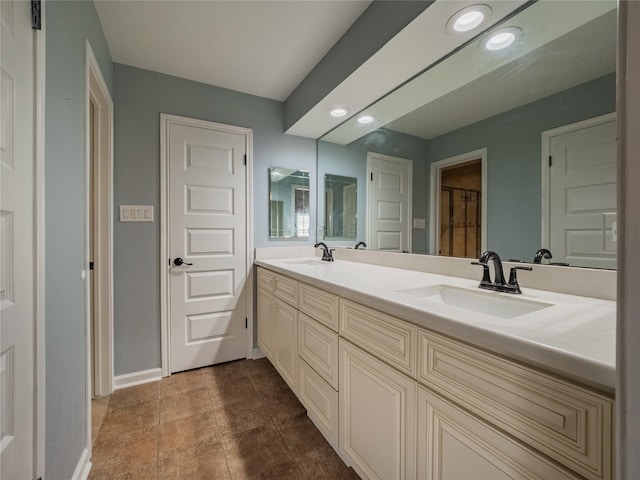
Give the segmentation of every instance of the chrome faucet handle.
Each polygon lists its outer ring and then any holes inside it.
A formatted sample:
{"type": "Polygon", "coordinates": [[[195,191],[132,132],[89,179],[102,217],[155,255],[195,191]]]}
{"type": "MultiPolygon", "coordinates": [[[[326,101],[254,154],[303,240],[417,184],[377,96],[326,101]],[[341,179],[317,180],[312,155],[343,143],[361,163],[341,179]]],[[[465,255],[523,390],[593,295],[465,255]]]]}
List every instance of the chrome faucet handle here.
{"type": "Polygon", "coordinates": [[[517,270],[522,270],[529,271],[533,270],[532,267],[515,266],[517,267],[511,267],[510,272],[509,281],[507,287],[509,293],[521,294],[522,292],[519,286],[517,278],[517,270]]]}
{"type": "Polygon", "coordinates": [[[486,262],[477,261],[473,261],[470,265],[478,265],[483,267],[483,276],[479,286],[481,288],[485,288],[492,289],[493,285],[491,281],[489,267],[486,262]]]}

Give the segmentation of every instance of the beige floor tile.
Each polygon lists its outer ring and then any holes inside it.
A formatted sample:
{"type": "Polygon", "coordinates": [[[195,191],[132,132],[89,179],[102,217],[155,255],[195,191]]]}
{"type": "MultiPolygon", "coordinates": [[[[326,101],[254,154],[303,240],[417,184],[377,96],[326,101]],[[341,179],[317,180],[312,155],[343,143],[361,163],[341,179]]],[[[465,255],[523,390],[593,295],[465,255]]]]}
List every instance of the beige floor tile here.
{"type": "Polygon", "coordinates": [[[252,430],[229,436],[223,436],[222,440],[233,480],[247,479],[256,476],[292,459],[289,454],[285,443],[274,424],[267,424],[252,430]]]}
{"type": "Polygon", "coordinates": [[[248,377],[241,376],[239,377],[229,377],[225,380],[215,379],[217,380],[207,380],[207,385],[210,392],[212,402],[215,408],[220,408],[225,405],[236,403],[244,400],[248,398],[252,398],[257,395],[254,387],[251,381],[248,377]]]}
{"type": "Polygon", "coordinates": [[[91,400],[92,433],[92,444],[96,442],[97,435],[101,426],[107,411],[110,398],[110,396],[106,396],[98,398],[91,400]]]}
{"type": "Polygon", "coordinates": [[[229,435],[238,433],[252,429],[272,422],[263,403],[257,395],[253,394],[238,402],[215,408],[215,415],[219,430],[221,435],[229,435]]]}
{"type": "Polygon", "coordinates": [[[108,408],[100,429],[98,440],[102,437],[109,438],[129,435],[136,432],[158,424],[159,420],[159,399],[136,403],[128,406],[119,408],[115,408],[110,404],[108,408]]]}
{"type": "Polygon", "coordinates": [[[123,407],[146,401],[159,399],[160,393],[160,381],[157,381],[122,389],[115,390],[111,396],[110,405],[115,408],[123,407]]]}
{"type": "Polygon", "coordinates": [[[276,425],[285,440],[287,445],[294,457],[299,457],[328,444],[320,432],[311,421],[305,411],[292,416],[280,418],[275,420],[276,425]]]}
{"type": "Polygon", "coordinates": [[[159,437],[159,452],[160,458],[165,458],[184,451],[204,443],[211,444],[220,444],[220,441],[216,421],[212,410],[208,410],[197,414],[160,424],[159,437]]]}
{"type": "Polygon", "coordinates": [[[287,388],[288,389],[272,391],[265,394],[260,394],[260,397],[272,418],[277,419],[291,416],[306,411],[303,405],[299,401],[293,392],[287,388]]]}
{"type": "Polygon", "coordinates": [[[168,455],[160,457],[158,465],[158,480],[226,480],[231,478],[222,444],[217,439],[212,441],[201,443],[184,450],[168,455]]]}
{"type": "Polygon", "coordinates": [[[259,395],[268,395],[272,393],[284,390],[291,390],[287,384],[275,370],[271,372],[267,371],[260,373],[250,375],[249,377],[259,395]]]}
{"type": "Polygon", "coordinates": [[[305,478],[302,472],[295,462],[296,461],[291,460],[267,470],[252,478],[252,480],[301,480],[305,478]]]}
{"type": "Polygon", "coordinates": [[[250,375],[262,374],[267,373],[277,373],[277,372],[269,360],[265,357],[255,360],[246,360],[245,364],[244,364],[246,372],[250,375]]]}
{"type": "Polygon", "coordinates": [[[136,479],[155,479],[157,467],[158,445],[158,425],[147,428],[133,431],[128,435],[107,437],[100,434],[94,447],[92,459],[93,466],[90,478],[96,478],[123,479],[127,478],[136,479]]]}
{"type": "Polygon", "coordinates": [[[204,378],[202,369],[189,370],[191,371],[182,372],[163,378],[160,383],[160,395],[164,397],[198,389],[204,387],[204,378]]]}
{"type": "Polygon", "coordinates": [[[163,423],[178,419],[195,415],[199,413],[212,410],[212,405],[208,390],[205,386],[200,388],[168,396],[163,396],[160,401],[160,422],[163,423]]]}
{"type": "Polygon", "coordinates": [[[359,477],[354,470],[348,467],[344,463],[330,446],[327,444],[317,449],[309,452],[301,456],[296,458],[296,462],[303,472],[307,480],[359,480],[359,477]]]}

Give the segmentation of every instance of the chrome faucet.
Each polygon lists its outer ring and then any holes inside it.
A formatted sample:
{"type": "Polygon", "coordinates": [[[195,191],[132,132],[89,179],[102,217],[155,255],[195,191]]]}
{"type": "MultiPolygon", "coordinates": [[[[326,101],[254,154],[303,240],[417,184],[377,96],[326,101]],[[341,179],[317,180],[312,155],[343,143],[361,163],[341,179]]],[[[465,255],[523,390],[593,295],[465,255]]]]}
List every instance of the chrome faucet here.
{"type": "Polygon", "coordinates": [[[315,248],[322,247],[323,251],[323,255],[321,260],[324,261],[333,262],[334,260],[332,254],[333,250],[330,250],[326,243],[322,242],[319,242],[314,245],[315,248]]]}
{"type": "Polygon", "coordinates": [[[360,241],[355,245],[355,249],[358,250],[361,245],[364,249],[366,249],[367,245],[364,241],[360,241]]]}
{"type": "Polygon", "coordinates": [[[533,262],[535,264],[541,264],[542,259],[550,259],[552,258],[552,254],[549,250],[545,248],[540,248],[536,253],[534,257],[533,262]]]}
{"type": "Polygon", "coordinates": [[[510,269],[510,275],[508,284],[505,280],[502,263],[498,254],[492,251],[486,251],[481,256],[477,262],[472,262],[473,265],[479,265],[483,267],[483,276],[478,288],[488,289],[501,292],[518,294],[522,293],[519,286],[517,278],[517,270],[524,270],[531,271],[532,267],[515,266],[510,269]],[[489,261],[492,261],[494,268],[494,282],[491,281],[489,266],[489,261]]]}

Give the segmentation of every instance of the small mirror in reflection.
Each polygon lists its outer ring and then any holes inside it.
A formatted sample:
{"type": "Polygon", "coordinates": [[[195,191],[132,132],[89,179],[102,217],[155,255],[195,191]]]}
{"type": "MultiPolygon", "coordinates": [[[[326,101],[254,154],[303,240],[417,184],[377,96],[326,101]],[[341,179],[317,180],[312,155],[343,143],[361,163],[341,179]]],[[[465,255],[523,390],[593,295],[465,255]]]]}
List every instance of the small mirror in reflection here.
{"type": "Polygon", "coordinates": [[[325,192],[325,233],[324,238],[333,240],[346,239],[355,239],[357,235],[357,179],[354,177],[347,177],[339,175],[325,174],[324,178],[325,192]]]}
{"type": "Polygon", "coordinates": [[[270,238],[308,238],[310,225],[309,172],[278,167],[269,168],[270,184],[269,194],[270,200],[270,238]]]}

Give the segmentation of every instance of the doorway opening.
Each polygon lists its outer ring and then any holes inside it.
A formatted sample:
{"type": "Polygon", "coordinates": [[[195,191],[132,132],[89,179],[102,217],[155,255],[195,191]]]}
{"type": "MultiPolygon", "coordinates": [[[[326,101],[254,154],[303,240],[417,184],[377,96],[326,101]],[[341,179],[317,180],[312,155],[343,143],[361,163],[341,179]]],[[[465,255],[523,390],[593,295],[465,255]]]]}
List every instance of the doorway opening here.
{"type": "Polygon", "coordinates": [[[481,175],[481,159],[471,160],[471,161],[441,169],[440,208],[440,246],[439,255],[469,258],[476,258],[480,257],[481,241],[481,226],[482,222],[481,209],[482,188],[481,175]]]}
{"type": "Polygon", "coordinates": [[[431,165],[431,203],[430,254],[466,258],[478,258],[486,246],[486,148],[436,162],[431,165]]]}

